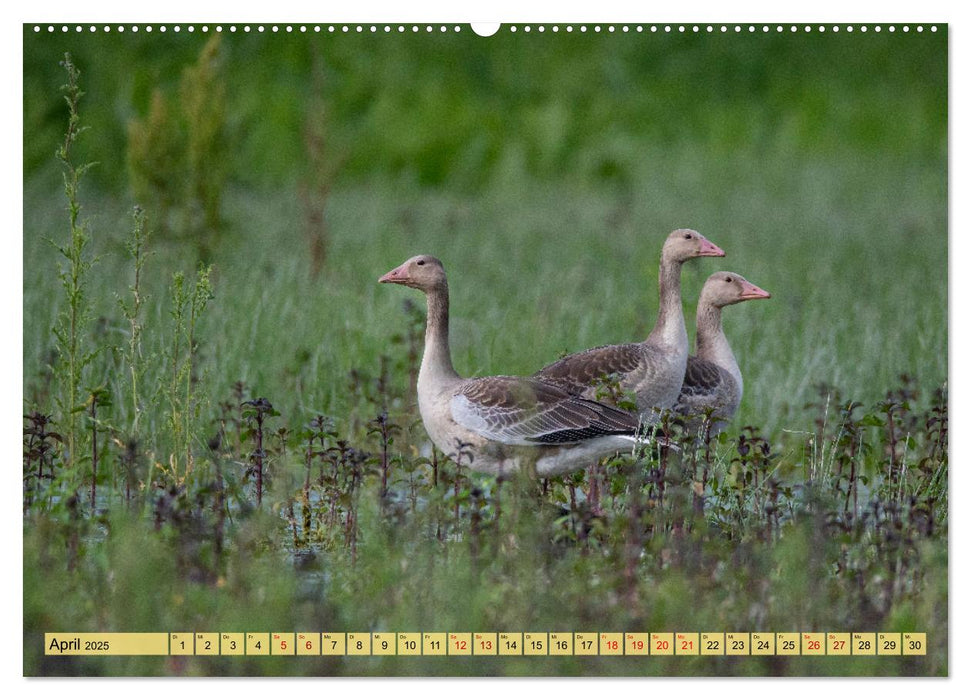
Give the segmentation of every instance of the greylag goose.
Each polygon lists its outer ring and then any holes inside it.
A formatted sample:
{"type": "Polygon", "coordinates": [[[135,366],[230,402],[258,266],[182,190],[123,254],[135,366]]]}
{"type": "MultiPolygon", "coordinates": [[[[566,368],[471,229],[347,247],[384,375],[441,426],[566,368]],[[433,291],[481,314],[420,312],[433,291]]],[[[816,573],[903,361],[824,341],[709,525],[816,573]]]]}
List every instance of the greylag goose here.
{"type": "Polygon", "coordinates": [[[641,419],[646,424],[656,423],[661,412],[672,407],[679,396],[688,356],[688,341],[681,301],[681,267],[684,262],[692,258],[725,255],[724,251],[697,232],[689,229],[678,229],[669,234],[662,248],[659,272],[659,309],[656,324],[644,342],[602,346],[569,355],[539,370],[534,376],[584,398],[596,398],[605,380],[616,379],[621,389],[633,392],[641,419]]]}
{"type": "Polygon", "coordinates": [[[423,423],[433,443],[453,461],[477,471],[495,474],[519,472],[541,476],[563,473],[586,466],[603,456],[634,446],[639,423],[637,415],[582,398],[535,378],[503,376],[463,379],[454,369],[450,354],[448,331],[449,302],[446,275],[442,263],[432,256],[418,255],[382,276],[378,282],[399,284],[421,290],[426,295],[427,313],[424,350],[417,381],[418,404],[423,423]]]}
{"type": "Polygon", "coordinates": [[[696,317],[696,355],[689,358],[682,388],[675,407],[676,412],[685,417],[686,430],[704,438],[707,426],[707,438],[720,432],[736,412],[740,404],[743,389],[742,374],[722,327],[721,309],[726,306],[749,300],[770,298],[770,294],[735,273],[722,271],[712,274],[706,281],[700,294],[696,317]]]}

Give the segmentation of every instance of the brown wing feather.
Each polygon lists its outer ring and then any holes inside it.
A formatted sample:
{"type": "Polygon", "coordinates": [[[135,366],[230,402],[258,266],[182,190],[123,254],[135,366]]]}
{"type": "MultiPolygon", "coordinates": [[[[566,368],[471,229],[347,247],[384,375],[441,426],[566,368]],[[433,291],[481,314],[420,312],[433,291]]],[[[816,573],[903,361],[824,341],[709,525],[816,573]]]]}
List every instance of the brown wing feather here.
{"type": "Polygon", "coordinates": [[[633,414],[590,400],[571,395],[565,390],[533,378],[503,377],[489,377],[468,381],[451,403],[453,418],[462,425],[491,439],[510,444],[526,444],[533,443],[556,444],[574,443],[597,436],[636,433],[639,419],[633,414]]]}
{"type": "Polygon", "coordinates": [[[696,396],[714,394],[724,382],[723,371],[715,364],[691,355],[687,364],[685,377],[681,391],[682,395],[696,396]]]}
{"type": "Polygon", "coordinates": [[[604,378],[613,375],[625,375],[638,369],[644,363],[644,353],[641,344],[623,344],[619,345],[606,345],[569,355],[541,369],[533,375],[563,388],[572,393],[580,393],[594,386],[604,378]]]}

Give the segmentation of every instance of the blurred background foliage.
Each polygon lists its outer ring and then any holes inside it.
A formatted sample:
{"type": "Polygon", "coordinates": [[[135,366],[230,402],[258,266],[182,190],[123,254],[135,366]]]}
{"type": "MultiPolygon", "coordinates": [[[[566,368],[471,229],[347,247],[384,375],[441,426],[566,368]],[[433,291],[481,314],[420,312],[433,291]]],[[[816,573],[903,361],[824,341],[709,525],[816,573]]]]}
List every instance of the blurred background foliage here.
{"type": "MultiPolygon", "coordinates": [[[[642,167],[640,152],[653,146],[699,145],[716,155],[743,148],[766,152],[833,154],[853,150],[891,149],[902,159],[938,159],[946,150],[946,31],[930,35],[892,33],[776,32],[678,33],[506,32],[482,39],[465,27],[457,33],[448,32],[355,32],[301,36],[223,31],[216,58],[226,101],[225,138],[235,156],[224,165],[234,182],[274,187],[289,183],[306,163],[305,122],[325,103],[331,142],[346,155],[339,176],[344,183],[404,175],[424,184],[474,190],[514,169],[535,178],[631,183],[642,167]]],[[[209,37],[200,32],[37,33],[24,26],[25,176],[47,164],[67,114],[57,91],[64,79],[55,59],[69,49],[86,80],[88,119],[100,127],[88,137],[88,146],[102,165],[92,175],[101,186],[121,192],[127,185],[128,124],[151,116],[157,95],[176,96],[209,37]]]]}
{"type": "MultiPolygon", "coordinates": [[[[435,252],[462,281],[454,290],[457,366],[465,373],[529,373],[564,351],[646,335],[655,314],[653,278],[660,238],[676,226],[695,227],[730,252],[724,263],[777,295],[764,308],[731,311],[740,329],[759,319],[762,335],[734,335],[737,350],[763,371],[746,384],[760,424],[774,430],[812,397],[814,382],[832,382],[867,401],[904,372],[936,387],[946,371],[946,280],[939,274],[947,255],[947,27],[932,31],[793,31],[734,31],[586,31],[502,31],[487,39],[463,29],[330,31],[200,31],[46,31],[24,26],[25,305],[32,322],[25,343],[26,374],[42,363],[49,344],[44,335],[59,303],[44,291],[50,273],[45,236],[57,241],[62,224],[61,179],[51,155],[67,120],[61,61],[68,50],[81,72],[83,132],[76,157],[98,163],[86,173],[82,199],[94,216],[93,254],[104,256],[94,283],[109,299],[127,273],[123,244],[133,203],[145,208],[156,262],[145,270],[156,307],[171,271],[214,262],[217,286],[216,373],[223,390],[240,378],[261,385],[306,365],[320,393],[305,400],[326,411],[346,411],[345,394],[334,388],[352,367],[376,363],[387,325],[400,323],[397,296],[375,293],[373,278],[417,252],[435,252]],[[259,322],[232,311],[255,295],[264,314],[259,322]],[[847,358],[874,357],[891,344],[900,361],[846,363],[847,358]],[[794,333],[787,346],[764,342],[775,330],[794,333]],[[320,327],[344,328],[347,332],[321,345],[320,327]],[[242,324],[253,329],[245,342],[227,335],[242,324]],[[590,296],[611,314],[589,314],[590,296]],[[515,298],[496,292],[517,278],[515,298]],[[271,371],[282,356],[293,358],[286,369],[271,371]],[[550,296],[551,284],[571,292],[550,296]]],[[[685,313],[689,316],[706,271],[700,263],[685,268],[685,313]]],[[[93,312],[110,318],[110,304],[93,312]]]]}

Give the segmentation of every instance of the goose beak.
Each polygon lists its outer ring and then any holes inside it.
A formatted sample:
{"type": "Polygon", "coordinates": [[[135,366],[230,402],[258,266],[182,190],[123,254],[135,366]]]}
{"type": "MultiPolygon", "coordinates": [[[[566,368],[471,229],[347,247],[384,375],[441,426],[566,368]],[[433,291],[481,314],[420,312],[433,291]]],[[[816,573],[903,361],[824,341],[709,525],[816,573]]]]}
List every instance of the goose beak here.
{"type": "Polygon", "coordinates": [[[770,293],[746,281],[743,285],[743,291],[740,297],[742,300],[765,299],[771,298],[770,293]]]}
{"type": "Polygon", "coordinates": [[[405,270],[405,264],[393,269],[378,279],[378,283],[396,283],[401,284],[407,282],[408,276],[405,270]]]}
{"type": "Polygon", "coordinates": [[[725,253],[721,248],[704,238],[701,242],[701,247],[698,256],[703,257],[724,257],[725,253]]]}

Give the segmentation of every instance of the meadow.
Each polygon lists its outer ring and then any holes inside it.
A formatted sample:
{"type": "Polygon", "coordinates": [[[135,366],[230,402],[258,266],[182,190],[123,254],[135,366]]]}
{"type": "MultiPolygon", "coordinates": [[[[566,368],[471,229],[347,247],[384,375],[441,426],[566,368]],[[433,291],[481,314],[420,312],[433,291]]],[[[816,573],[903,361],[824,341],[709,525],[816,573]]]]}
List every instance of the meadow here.
{"type": "Polygon", "coordinates": [[[362,37],[39,35],[24,27],[24,671],[25,675],[942,675],[948,674],[947,205],[946,30],[918,35],[645,36],[457,35],[362,37]],[[691,261],[683,272],[684,314],[692,321],[698,290],[711,271],[731,269],[772,293],[772,300],[726,309],[725,326],[746,381],[742,409],[724,434],[700,446],[666,425],[683,450],[614,458],[577,475],[538,482],[475,475],[432,450],[416,412],[414,386],[425,310],[419,293],[377,284],[377,277],[418,252],[440,257],[450,276],[453,360],[462,375],[528,374],[568,351],[643,338],[655,322],[659,247],[670,229],[696,228],[728,253],[725,258],[691,261]],[[52,658],[42,654],[43,631],[915,631],[928,633],[926,657],[408,658],[52,658]],[[69,130],[71,90],[64,52],[77,68],[79,132],[69,130]]]}

